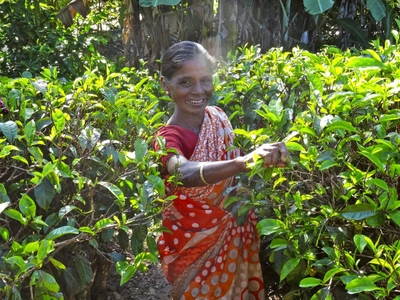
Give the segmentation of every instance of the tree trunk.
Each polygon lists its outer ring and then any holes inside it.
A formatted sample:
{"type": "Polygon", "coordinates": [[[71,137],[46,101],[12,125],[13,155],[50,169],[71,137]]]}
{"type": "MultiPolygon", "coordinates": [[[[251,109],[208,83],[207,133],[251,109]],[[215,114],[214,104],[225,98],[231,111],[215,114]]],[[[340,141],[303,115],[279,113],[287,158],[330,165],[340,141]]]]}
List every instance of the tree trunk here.
{"type": "Polygon", "coordinates": [[[153,70],[158,69],[158,61],[166,49],[171,45],[176,42],[184,40],[189,40],[202,43],[209,43],[209,39],[213,33],[213,0],[184,0],[179,4],[175,6],[170,6],[162,5],[155,7],[141,7],[138,0],[125,0],[126,10],[126,16],[123,31],[123,39],[125,47],[126,64],[130,67],[140,68],[140,60],[146,61],[148,69],[153,70]]]}

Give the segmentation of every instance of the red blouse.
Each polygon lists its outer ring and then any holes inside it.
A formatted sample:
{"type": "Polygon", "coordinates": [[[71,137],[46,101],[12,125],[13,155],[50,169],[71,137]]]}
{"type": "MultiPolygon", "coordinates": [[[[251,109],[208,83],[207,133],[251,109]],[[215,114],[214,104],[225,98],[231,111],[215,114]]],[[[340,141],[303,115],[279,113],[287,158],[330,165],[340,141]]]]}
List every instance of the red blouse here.
{"type": "MultiPolygon", "coordinates": [[[[172,148],[176,150],[180,154],[184,156],[185,158],[190,159],[198,140],[197,134],[190,130],[176,125],[169,125],[160,127],[156,134],[158,136],[163,136],[165,140],[167,150],[172,148]]],[[[170,152],[168,155],[162,157],[161,160],[165,169],[166,167],[166,162],[174,153],[170,152]]],[[[159,146],[155,142],[154,145],[155,150],[159,150],[159,146]]]]}

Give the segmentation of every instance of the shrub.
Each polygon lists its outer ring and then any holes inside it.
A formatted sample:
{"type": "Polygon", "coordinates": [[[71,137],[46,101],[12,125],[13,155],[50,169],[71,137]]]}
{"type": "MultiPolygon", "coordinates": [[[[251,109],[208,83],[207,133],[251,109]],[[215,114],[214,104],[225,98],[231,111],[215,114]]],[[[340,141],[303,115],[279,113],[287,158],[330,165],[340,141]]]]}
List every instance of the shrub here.
{"type": "Polygon", "coordinates": [[[400,81],[399,44],[391,45],[388,41],[382,47],[376,40],[373,49],[353,53],[349,51],[343,52],[334,47],[327,47],[319,53],[315,54],[295,49],[290,53],[276,49],[262,55],[256,47],[244,48],[232,55],[232,60],[220,72],[220,83],[216,92],[216,100],[230,115],[237,135],[236,144],[247,151],[266,141],[285,141],[292,154],[292,167],[284,170],[266,170],[255,166],[249,176],[241,176],[237,189],[243,196],[244,204],[239,212],[244,214],[253,206],[257,207],[260,218],[258,228],[264,239],[266,258],[280,276],[281,285],[290,286],[291,292],[285,296],[306,299],[342,299],[347,294],[358,294],[363,299],[400,298],[399,293],[395,288],[399,283],[399,242],[400,208],[399,193],[400,163],[400,112],[399,99],[400,81]]]}
{"type": "Polygon", "coordinates": [[[1,218],[0,235],[4,243],[0,245],[1,265],[0,295],[17,299],[25,299],[30,288],[36,299],[44,299],[91,295],[97,299],[105,299],[106,294],[104,290],[110,262],[115,261],[123,284],[139,269],[145,269],[144,260],[157,261],[156,247],[153,235],[156,226],[153,222],[165,197],[164,186],[154,161],[157,155],[148,147],[155,129],[162,120],[164,113],[158,111],[158,97],[159,85],[145,70],[125,70],[121,73],[108,73],[104,76],[96,72],[89,72],[71,82],[65,82],[58,78],[57,68],[43,69],[40,77],[31,78],[27,72],[24,77],[13,79],[1,77],[0,94],[11,113],[0,117],[0,175],[0,208],[1,218]]]}

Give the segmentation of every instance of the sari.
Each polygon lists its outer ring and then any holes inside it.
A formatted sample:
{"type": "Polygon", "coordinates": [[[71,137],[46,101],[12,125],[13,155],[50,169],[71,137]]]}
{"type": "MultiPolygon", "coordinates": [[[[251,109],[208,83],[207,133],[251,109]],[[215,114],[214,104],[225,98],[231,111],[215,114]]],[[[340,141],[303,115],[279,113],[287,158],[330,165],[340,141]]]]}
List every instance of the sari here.
{"type": "MultiPolygon", "coordinates": [[[[172,285],[172,299],[208,299],[244,299],[265,299],[262,273],[259,255],[259,238],[256,228],[257,221],[254,212],[250,213],[243,225],[238,225],[235,216],[223,206],[228,197],[227,189],[232,186],[234,178],[232,177],[212,185],[192,188],[176,187],[173,192],[176,197],[171,205],[164,210],[162,225],[171,231],[162,233],[158,241],[158,245],[162,268],[165,276],[172,285]]],[[[223,111],[217,107],[207,106],[205,112],[204,119],[194,151],[189,160],[201,162],[227,160],[232,159],[239,155],[239,150],[232,149],[234,134],[229,120],[223,111]]]]}

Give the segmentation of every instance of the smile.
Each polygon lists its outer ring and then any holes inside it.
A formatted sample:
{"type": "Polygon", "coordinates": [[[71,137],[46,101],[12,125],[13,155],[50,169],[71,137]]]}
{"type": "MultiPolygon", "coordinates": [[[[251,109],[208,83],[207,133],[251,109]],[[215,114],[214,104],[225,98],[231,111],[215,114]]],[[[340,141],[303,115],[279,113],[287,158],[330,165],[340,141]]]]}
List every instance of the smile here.
{"type": "Polygon", "coordinates": [[[201,104],[205,102],[205,99],[200,99],[202,100],[194,100],[186,101],[191,104],[197,105],[201,104]]]}

